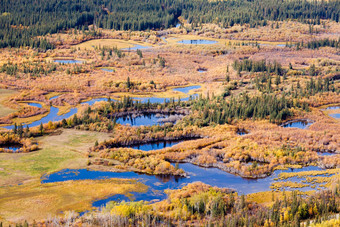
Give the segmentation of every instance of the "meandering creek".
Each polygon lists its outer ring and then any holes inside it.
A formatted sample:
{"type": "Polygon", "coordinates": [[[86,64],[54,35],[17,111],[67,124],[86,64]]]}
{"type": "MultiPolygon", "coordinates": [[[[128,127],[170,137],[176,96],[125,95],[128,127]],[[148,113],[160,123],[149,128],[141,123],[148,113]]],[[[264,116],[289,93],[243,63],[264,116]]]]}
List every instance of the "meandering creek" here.
{"type": "Polygon", "coordinates": [[[28,105],[33,107],[42,108],[42,105],[39,103],[27,103],[28,105]]]}
{"type": "MultiPolygon", "coordinates": [[[[50,111],[47,115],[39,120],[33,122],[27,125],[30,127],[33,127],[48,123],[50,121],[54,122],[69,118],[78,112],[78,107],[71,108],[69,112],[58,116],[59,108],[57,107],[51,106],[50,111]]],[[[136,117],[135,119],[125,118],[117,119],[117,123],[126,124],[128,123],[135,126],[159,124],[163,124],[163,122],[159,122],[160,118],[161,119],[165,117],[158,117],[157,115],[149,116],[145,115],[145,116],[136,117]]],[[[159,103],[170,102],[170,98],[147,97],[140,98],[138,97],[133,99],[138,100],[144,103],[150,102],[151,103],[159,103]]],[[[192,90],[201,88],[201,86],[188,86],[190,87],[175,88],[172,90],[188,94],[192,90]]],[[[85,104],[92,105],[97,102],[102,101],[107,101],[109,98],[95,98],[88,101],[83,102],[80,104],[85,104]]],[[[28,105],[37,107],[42,108],[42,104],[31,102],[28,103],[28,105]]],[[[195,93],[194,95],[181,99],[181,101],[187,101],[191,98],[199,96],[195,93]]],[[[12,129],[15,127],[12,125],[8,126],[4,126],[2,127],[8,129],[12,129]]],[[[49,99],[50,101],[59,97],[59,96],[55,96],[49,99]]]]}

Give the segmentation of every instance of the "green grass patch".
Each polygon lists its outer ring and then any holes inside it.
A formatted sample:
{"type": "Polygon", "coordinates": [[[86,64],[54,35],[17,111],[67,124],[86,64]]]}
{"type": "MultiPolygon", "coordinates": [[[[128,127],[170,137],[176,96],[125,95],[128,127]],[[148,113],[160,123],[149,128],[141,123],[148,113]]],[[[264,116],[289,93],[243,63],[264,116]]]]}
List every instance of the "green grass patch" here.
{"type": "Polygon", "coordinates": [[[110,137],[105,133],[82,131],[69,129],[67,130],[63,130],[60,135],[49,136],[45,136],[38,139],[40,150],[29,153],[12,154],[6,153],[0,154],[0,173],[5,177],[1,177],[0,182],[0,186],[17,184],[29,180],[39,180],[43,174],[57,171],[66,168],[83,168],[87,166],[87,157],[86,153],[91,146],[93,146],[96,140],[101,141],[110,137]]]}
{"type": "Polygon", "coordinates": [[[4,89],[0,89],[0,117],[2,117],[6,116],[11,113],[15,112],[17,110],[8,107],[4,105],[4,101],[9,97],[17,93],[16,91],[12,90],[4,89]]]}

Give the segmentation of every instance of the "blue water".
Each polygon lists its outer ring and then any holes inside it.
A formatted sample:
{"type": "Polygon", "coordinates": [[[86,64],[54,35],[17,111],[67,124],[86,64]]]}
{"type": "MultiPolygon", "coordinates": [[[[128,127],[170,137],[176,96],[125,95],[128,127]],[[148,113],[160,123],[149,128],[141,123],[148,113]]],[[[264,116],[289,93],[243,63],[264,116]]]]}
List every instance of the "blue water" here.
{"type": "Polygon", "coordinates": [[[329,110],[340,109],[340,106],[329,106],[331,107],[327,107],[326,110],[329,110]]]}
{"type": "MultiPolygon", "coordinates": [[[[246,179],[223,171],[216,168],[202,168],[192,164],[187,163],[177,166],[189,174],[189,177],[159,176],[135,173],[133,172],[123,172],[121,173],[113,172],[95,171],[83,169],[74,170],[66,169],[49,175],[43,176],[42,183],[46,183],[59,182],[71,180],[95,180],[113,178],[120,178],[137,179],[149,187],[148,191],[145,193],[138,193],[132,192],[133,198],[130,199],[138,201],[143,200],[149,201],[156,200],[161,200],[166,198],[165,189],[178,189],[189,183],[199,181],[214,186],[225,188],[231,188],[237,190],[239,193],[246,194],[270,190],[269,186],[274,182],[274,178],[278,177],[279,173],[292,171],[296,172],[316,170],[320,170],[320,168],[312,166],[299,169],[279,170],[275,171],[272,175],[266,178],[253,180],[251,179],[246,179]]],[[[127,197],[114,195],[114,196],[93,202],[93,205],[97,207],[104,206],[107,202],[119,199],[127,199],[127,197]]],[[[291,180],[296,180],[292,178],[291,180]]]]}
{"type": "Polygon", "coordinates": [[[116,119],[116,123],[118,123],[124,125],[130,124],[132,126],[149,126],[159,124],[157,125],[161,125],[164,123],[158,121],[158,120],[166,117],[169,115],[161,115],[160,117],[156,117],[156,114],[143,114],[145,115],[138,116],[134,118],[132,115],[124,117],[121,117],[116,119]]]}
{"type": "Polygon", "coordinates": [[[79,64],[83,63],[83,61],[75,60],[74,59],[70,60],[65,59],[61,59],[59,60],[54,60],[55,63],[66,64],[79,64]]]}
{"type": "Polygon", "coordinates": [[[105,68],[101,68],[102,71],[110,72],[114,72],[114,70],[112,69],[105,68]]]}
{"type": "MultiPolygon", "coordinates": [[[[143,103],[147,103],[148,101],[151,103],[161,103],[170,102],[170,98],[166,98],[150,97],[146,97],[142,98],[134,97],[134,100],[137,100],[143,103]]],[[[200,85],[196,85],[194,86],[182,87],[178,88],[174,88],[173,91],[181,92],[187,94],[192,90],[201,88],[201,86],[200,85]]],[[[196,98],[200,95],[196,94],[194,94],[189,97],[179,99],[182,101],[188,101],[192,99],[196,98]]],[[[178,101],[178,98],[175,98],[175,101],[178,101]]]]}
{"type": "MultiPolygon", "coordinates": [[[[161,103],[170,102],[171,99],[169,98],[165,98],[151,97],[147,97],[143,98],[133,97],[134,100],[137,100],[141,102],[142,103],[148,103],[146,102],[155,103],[161,103]]],[[[196,94],[194,94],[190,96],[185,98],[180,98],[181,101],[188,101],[192,99],[196,98],[200,95],[196,94]]],[[[179,101],[178,100],[178,98],[176,99],[175,97],[175,102],[179,101]]]]}
{"type": "Polygon", "coordinates": [[[82,102],[81,104],[89,104],[90,106],[97,102],[104,101],[108,101],[108,98],[97,98],[95,99],[90,99],[92,100],[82,102]]]}
{"type": "Polygon", "coordinates": [[[201,87],[200,85],[196,85],[194,86],[182,87],[178,88],[174,88],[173,91],[181,92],[184,93],[188,94],[191,90],[200,89],[201,87]]]}
{"type": "Polygon", "coordinates": [[[307,129],[311,124],[312,126],[313,122],[310,122],[304,120],[298,121],[297,121],[286,123],[280,126],[285,127],[296,128],[303,129],[307,129]]]}
{"type": "Polygon", "coordinates": [[[194,45],[198,44],[196,45],[207,44],[214,44],[218,42],[213,40],[207,40],[199,39],[197,40],[182,40],[177,42],[177,43],[184,44],[196,44],[194,45]]]}
{"type": "MultiPolygon", "coordinates": [[[[328,107],[324,110],[333,110],[340,109],[340,106],[331,106],[329,107],[328,107]]],[[[333,114],[329,114],[329,116],[334,118],[339,119],[340,117],[340,113],[335,113],[333,114]]]]}
{"type": "Polygon", "coordinates": [[[166,43],[168,43],[165,37],[161,37],[162,40],[166,43]]]}
{"type": "Polygon", "coordinates": [[[324,152],[317,152],[318,155],[322,157],[328,156],[332,156],[337,154],[336,153],[324,152]]]}
{"type": "Polygon", "coordinates": [[[42,105],[38,103],[27,103],[28,105],[33,107],[42,108],[42,105]]]}
{"type": "Polygon", "coordinates": [[[236,133],[241,136],[248,134],[250,133],[246,131],[247,130],[241,129],[236,132],[236,133]]]}
{"type": "Polygon", "coordinates": [[[261,43],[258,45],[263,46],[273,46],[282,47],[286,47],[286,44],[278,44],[264,43],[266,44],[261,43]]]}
{"type": "Polygon", "coordinates": [[[52,97],[48,100],[53,100],[58,98],[59,97],[61,96],[59,95],[52,97]]]}
{"type": "Polygon", "coordinates": [[[340,113],[335,113],[337,114],[329,114],[330,117],[331,115],[331,117],[339,119],[340,117],[340,113]]]}
{"type": "Polygon", "coordinates": [[[161,149],[168,147],[170,147],[180,143],[184,141],[162,141],[164,142],[160,142],[144,144],[132,146],[129,147],[131,148],[146,151],[156,150],[161,149]]]}
{"type": "Polygon", "coordinates": [[[2,148],[10,150],[14,153],[20,152],[19,151],[21,147],[22,149],[22,145],[10,145],[8,146],[0,146],[0,148],[2,148]]]}
{"type": "MultiPolygon", "coordinates": [[[[59,116],[57,115],[59,108],[51,106],[50,113],[46,116],[41,119],[30,124],[28,124],[29,127],[33,127],[38,126],[42,123],[44,124],[50,121],[54,122],[69,118],[70,117],[77,113],[78,108],[73,108],[67,113],[59,116]]],[[[143,116],[133,120],[129,119],[131,118],[120,119],[119,118],[117,122],[121,124],[125,124],[129,123],[129,124],[138,126],[143,125],[162,124],[157,122],[158,119],[155,119],[155,117],[149,117],[143,116]]],[[[149,103],[159,103],[170,102],[170,98],[145,97],[146,98],[133,98],[143,103],[151,102],[149,103]]],[[[193,89],[197,89],[201,86],[188,86],[190,87],[178,88],[173,89],[179,91],[186,93],[193,89]]],[[[102,101],[107,101],[107,98],[98,98],[87,101],[81,103],[86,104],[92,105],[97,102],[102,101]]],[[[187,101],[193,98],[199,97],[197,93],[188,97],[181,99],[181,101],[187,101]]],[[[41,105],[37,103],[28,103],[28,105],[35,106],[41,108],[41,105]]],[[[11,129],[15,126],[12,125],[10,126],[5,126],[2,128],[11,129]]],[[[60,96],[55,96],[49,99],[52,100],[57,98],[60,96]]],[[[176,102],[179,99],[175,99],[176,102]]]]}
{"type": "Polygon", "coordinates": [[[137,45],[132,46],[134,47],[127,48],[123,48],[122,50],[133,51],[135,51],[139,49],[139,50],[143,49],[147,49],[152,47],[150,46],[144,46],[136,44],[137,45]]]}
{"type": "Polygon", "coordinates": [[[200,70],[196,70],[201,73],[207,72],[207,70],[198,69],[200,70]]]}
{"type": "MultiPolygon", "coordinates": [[[[41,119],[27,125],[31,128],[32,127],[39,126],[41,123],[44,124],[48,123],[50,121],[54,122],[69,118],[70,117],[76,113],[77,113],[77,108],[72,108],[68,113],[61,115],[58,116],[58,113],[59,109],[55,107],[51,106],[49,114],[41,119]]],[[[4,126],[4,128],[9,129],[13,129],[14,126],[12,125],[10,126],[4,126]]],[[[26,127],[26,125],[23,126],[26,127]]]]}

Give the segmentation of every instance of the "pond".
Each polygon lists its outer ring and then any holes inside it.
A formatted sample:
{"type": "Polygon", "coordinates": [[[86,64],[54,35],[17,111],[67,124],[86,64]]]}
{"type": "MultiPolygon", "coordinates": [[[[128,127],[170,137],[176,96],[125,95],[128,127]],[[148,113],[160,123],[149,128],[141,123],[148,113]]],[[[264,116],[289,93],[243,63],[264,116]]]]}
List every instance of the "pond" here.
{"type": "Polygon", "coordinates": [[[317,152],[318,155],[322,157],[331,156],[337,155],[337,153],[325,152],[317,152]]]}
{"type": "Polygon", "coordinates": [[[144,49],[148,49],[152,47],[150,46],[144,46],[136,44],[137,45],[135,45],[132,47],[126,48],[122,48],[122,50],[131,51],[135,51],[144,49]]]}
{"type": "Polygon", "coordinates": [[[236,132],[237,134],[241,136],[249,134],[249,132],[244,129],[238,129],[236,132]]]}
{"type": "Polygon", "coordinates": [[[130,124],[132,126],[145,126],[158,125],[162,125],[166,122],[171,122],[175,123],[178,120],[182,118],[182,116],[180,115],[159,114],[158,114],[152,113],[151,114],[147,114],[135,115],[132,114],[127,116],[117,118],[115,122],[124,125],[130,124]]]}
{"type": "MultiPolygon", "coordinates": [[[[120,178],[137,179],[149,187],[148,191],[145,193],[132,193],[133,198],[128,198],[136,201],[143,200],[149,201],[158,200],[166,199],[165,189],[178,189],[189,183],[199,181],[214,186],[225,188],[231,188],[236,190],[241,194],[248,194],[258,192],[271,190],[270,186],[281,172],[296,172],[316,170],[321,170],[317,167],[306,167],[299,169],[277,170],[269,177],[262,179],[246,179],[223,171],[216,168],[204,168],[188,163],[184,163],[177,166],[188,173],[189,177],[181,177],[167,176],[140,174],[132,172],[125,172],[119,173],[115,172],[95,171],[84,169],[73,170],[71,169],[67,169],[48,175],[43,176],[42,183],[46,183],[59,182],[71,180],[95,180],[113,178],[120,178]]],[[[93,206],[98,207],[104,206],[107,202],[119,199],[127,199],[127,196],[115,195],[114,196],[93,202],[93,206]]],[[[301,181],[301,179],[295,178],[289,178],[288,181],[301,181]]],[[[298,190],[309,190],[312,188],[306,187],[298,190]]]]}
{"type": "Polygon", "coordinates": [[[204,45],[215,44],[217,43],[217,41],[211,40],[197,39],[199,40],[182,40],[177,42],[177,43],[182,44],[200,45],[204,45]]]}
{"type": "Polygon", "coordinates": [[[42,108],[42,105],[39,103],[35,103],[29,102],[31,103],[27,103],[28,105],[33,107],[42,108]]]}
{"type": "Polygon", "coordinates": [[[176,141],[166,141],[150,143],[138,145],[130,146],[130,148],[131,148],[144,151],[158,150],[161,149],[168,147],[171,147],[184,141],[186,140],[178,140],[176,141]]]}
{"type": "Polygon", "coordinates": [[[287,127],[292,128],[307,129],[311,124],[312,126],[313,122],[306,120],[293,120],[295,121],[290,121],[283,124],[280,126],[287,128],[287,127]]]}
{"type": "Polygon", "coordinates": [[[102,71],[109,72],[114,72],[114,69],[106,68],[101,68],[102,71]]]}
{"type": "Polygon", "coordinates": [[[66,64],[80,64],[84,62],[82,61],[72,59],[58,59],[54,60],[55,63],[66,64]]]}
{"type": "Polygon", "coordinates": [[[13,153],[18,153],[23,146],[20,144],[8,144],[6,145],[0,145],[0,148],[4,149],[9,150],[13,153]]]}

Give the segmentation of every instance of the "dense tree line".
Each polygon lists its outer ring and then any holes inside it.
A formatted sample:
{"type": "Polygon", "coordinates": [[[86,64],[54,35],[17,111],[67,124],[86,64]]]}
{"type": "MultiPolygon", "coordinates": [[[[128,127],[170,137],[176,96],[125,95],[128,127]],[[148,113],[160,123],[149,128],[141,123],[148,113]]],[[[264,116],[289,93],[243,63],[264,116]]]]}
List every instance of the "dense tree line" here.
{"type": "Polygon", "coordinates": [[[304,103],[294,103],[290,98],[286,98],[283,93],[280,98],[272,94],[264,94],[260,96],[249,97],[246,93],[236,98],[232,97],[229,102],[220,96],[211,98],[201,98],[193,104],[192,109],[200,113],[200,118],[190,119],[191,123],[200,126],[206,126],[212,123],[220,124],[231,123],[235,119],[245,119],[249,118],[256,119],[268,119],[272,122],[280,122],[292,115],[290,108],[296,107],[308,110],[308,105],[304,103]]]}
{"type": "Polygon", "coordinates": [[[255,61],[248,59],[246,59],[241,61],[235,60],[232,66],[238,73],[242,71],[251,72],[263,72],[274,73],[281,76],[284,72],[282,68],[281,64],[275,61],[272,63],[268,62],[268,63],[264,60],[259,61],[255,61]]]}
{"type": "Polygon", "coordinates": [[[340,2],[335,0],[327,1],[303,1],[257,0],[250,1],[244,0],[218,1],[192,0],[185,1],[179,0],[146,0],[140,1],[128,0],[124,1],[114,0],[100,0],[96,1],[84,0],[51,0],[47,1],[39,0],[2,0],[0,10],[0,47],[13,46],[11,47],[28,46],[49,49],[54,46],[44,40],[34,39],[34,37],[51,33],[55,33],[72,28],[87,29],[89,25],[106,29],[129,30],[136,30],[159,29],[173,27],[178,23],[178,17],[181,16],[189,22],[194,24],[205,23],[216,23],[225,27],[248,23],[252,26],[265,25],[267,20],[274,20],[297,19],[304,22],[313,23],[319,23],[321,19],[330,19],[339,22],[340,2]]]}
{"type": "Polygon", "coordinates": [[[55,63],[48,63],[44,68],[43,64],[38,63],[34,62],[23,63],[23,64],[19,66],[16,64],[11,63],[13,62],[7,62],[0,67],[0,72],[3,72],[11,76],[15,76],[19,77],[18,73],[30,74],[32,78],[36,77],[40,77],[41,75],[45,75],[45,76],[55,71],[56,71],[57,67],[55,63]]]}
{"type": "Polygon", "coordinates": [[[321,47],[329,47],[340,48],[340,38],[337,40],[334,39],[334,40],[328,38],[324,38],[326,39],[314,40],[304,43],[303,41],[296,44],[297,49],[299,49],[302,47],[304,47],[310,49],[317,49],[321,47]]]}

